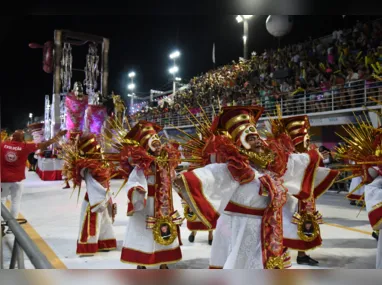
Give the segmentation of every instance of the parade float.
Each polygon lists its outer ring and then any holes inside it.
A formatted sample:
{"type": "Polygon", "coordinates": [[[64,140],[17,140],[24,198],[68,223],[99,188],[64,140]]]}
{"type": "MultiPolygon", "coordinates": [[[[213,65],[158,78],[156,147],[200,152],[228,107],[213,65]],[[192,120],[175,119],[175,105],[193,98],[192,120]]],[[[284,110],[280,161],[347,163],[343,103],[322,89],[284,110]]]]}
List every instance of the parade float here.
{"type": "MultiPolygon", "coordinates": [[[[31,43],[28,47],[35,48],[41,48],[43,52],[43,71],[53,75],[53,95],[45,95],[45,112],[44,121],[39,130],[34,129],[34,133],[38,132],[40,135],[39,139],[47,140],[54,137],[59,130],[64,129],[68,130],[66,139],[70,140],[84,133],[91,133],[101,137],[108,117],[112,117],[122,125],[125,125],[125,106],[120,96],[114,94],[108,95],[108,69],[109,39],[99,36],[64,30],[54,30],[54,41],[49,41],[42,45],[31,43]],[[73,57],[72,49],[82,49],[88,47],[85,68],[72,67],[81,60],[73,57]],[[108,110],[105,103],[113,101],[114,109],[108,110]]],[[[37,156],[38,162],[37,172],[42,180],[62,180],[63,161],[59,158],[60,150],[58,145],[54,145],[37,156]]],[[[115,150],[109,148],[104,150],[111,153],[115,150]]]]}

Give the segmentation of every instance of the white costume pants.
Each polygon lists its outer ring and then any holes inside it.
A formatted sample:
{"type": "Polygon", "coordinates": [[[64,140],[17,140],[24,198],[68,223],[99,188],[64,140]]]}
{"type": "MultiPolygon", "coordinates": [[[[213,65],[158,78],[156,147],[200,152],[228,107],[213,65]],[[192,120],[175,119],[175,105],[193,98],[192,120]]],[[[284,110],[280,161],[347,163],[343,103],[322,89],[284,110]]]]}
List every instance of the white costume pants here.
{"type": "Polygon", "coordinates": [[[7,200],[10,196],[11,207],[10,211],[12,216],[17,219],[20,209],[21,200],[23,189],[23,183],[21,182],[13,182],[9,183],[7,182],[3,182],[5,183],[1,183],[1,202],[5,205],[7,200]]]}

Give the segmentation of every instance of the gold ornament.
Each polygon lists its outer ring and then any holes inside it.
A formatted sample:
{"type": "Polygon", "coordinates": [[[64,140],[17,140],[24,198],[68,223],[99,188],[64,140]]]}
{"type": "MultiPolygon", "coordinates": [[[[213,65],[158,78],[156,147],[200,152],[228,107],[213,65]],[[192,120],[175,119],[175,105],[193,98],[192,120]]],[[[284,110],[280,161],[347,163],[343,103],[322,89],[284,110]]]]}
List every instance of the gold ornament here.
{"type": "Polygon", "coordinates": [[[266,168],[269,164],[273,162],[275,157],[274,153],[270,151],[268,151],[264,153],[258,153],[240,148],[239,150],[241,154],[242,154],[248,157],[249,161],[250,161],[261,168],[266,168]]]}
{"type": "Polygon", "coordinates": [[[267,262],[266,265],[266,269],[284,269],[284,263],[282,257],[278,256],[279,257],[270,257],[267,262]]]}
{"type": "Polygon", "coordinates": [[[184,208],[184,216],[188,221],[192,222],[196,220],[197,218],[196,214],[190,210],[190,208],[187,204],[184,208]]]}
{"type": "Polygon", "coordinates": [[[298,235],[301,239],[302,240],[306,242],[310,242],[316,239],[320,232],[319,226],[314,215],[305,213],[300,216],[298,221],[297,224],[297,231],[298,235]]]}
{"type": "Polygon", "coordinates": [[[152,227],[154,240],[155,240],[158,244],[166,246],[170,245],[174,242],[178,235],[177,230],[177,226],[173,221],[172,217],[166,216],[167,217],[162,217],[157,219],[150,217],[148,219],[153,218],[151,219],[155,219],[155,222],[152,227]]]}

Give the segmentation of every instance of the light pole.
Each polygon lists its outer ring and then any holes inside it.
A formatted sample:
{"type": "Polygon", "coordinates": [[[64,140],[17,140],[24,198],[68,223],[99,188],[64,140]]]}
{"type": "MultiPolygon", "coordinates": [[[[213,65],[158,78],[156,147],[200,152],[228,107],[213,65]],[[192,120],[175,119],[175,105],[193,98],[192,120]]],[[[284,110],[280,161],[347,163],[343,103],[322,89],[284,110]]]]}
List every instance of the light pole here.
{"type": "Polygon", "coordinates": [[[247,42],[248,38],[248,20],[254,15],[238,15],[236,18],[237,22],[239,23],[243,22],[243,28],[244,32],[243,37],[244,50],[244,54],[243,55],[245,60],[249,59],[248,58],[247,42]]]}
{"type": "Polygon", "coordinates": [[[29,113],[30,122],[32,125],[33,121],[33,114],[31,113],[29,113]]]}
{"type": "Polygon", "coordinates": [[[132,94],[128,94],[128,97],[131,97],[130,108],[131,109],[133,108],[134,100],[135,93],[134,95],[133,90],[135,89],[134,78],[136,76],[135,72],[130,72],[128,75],[131,80],[131,82],[128,86],[128,89],[131,90],[132,94]]]}
{"type": "Polygon", "coordinates": [[[171,53],[169,57],[171,58],[169,59],[173,59],[174,63],[173,67],[170,68],[169,71],[173,76],[173,97],[175,97],[176,89],[176,74],[179,70],[179,69],[176,64],[176,59],[180,56],[180,52],[178,51],[174,51],[176,52],[171,53]]]}

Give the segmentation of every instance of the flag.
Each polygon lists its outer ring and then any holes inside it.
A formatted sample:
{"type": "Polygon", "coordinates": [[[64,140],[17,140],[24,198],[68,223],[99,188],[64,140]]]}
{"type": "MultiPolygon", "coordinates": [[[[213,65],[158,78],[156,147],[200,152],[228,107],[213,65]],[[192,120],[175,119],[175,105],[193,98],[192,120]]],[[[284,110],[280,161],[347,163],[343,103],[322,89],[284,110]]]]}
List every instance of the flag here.
{"type": "Polygon", "coordinates": [[[213,63],[215,64],[216,63],[215,60],[215,43],[213,43],[212,58],[213,63]]]}

